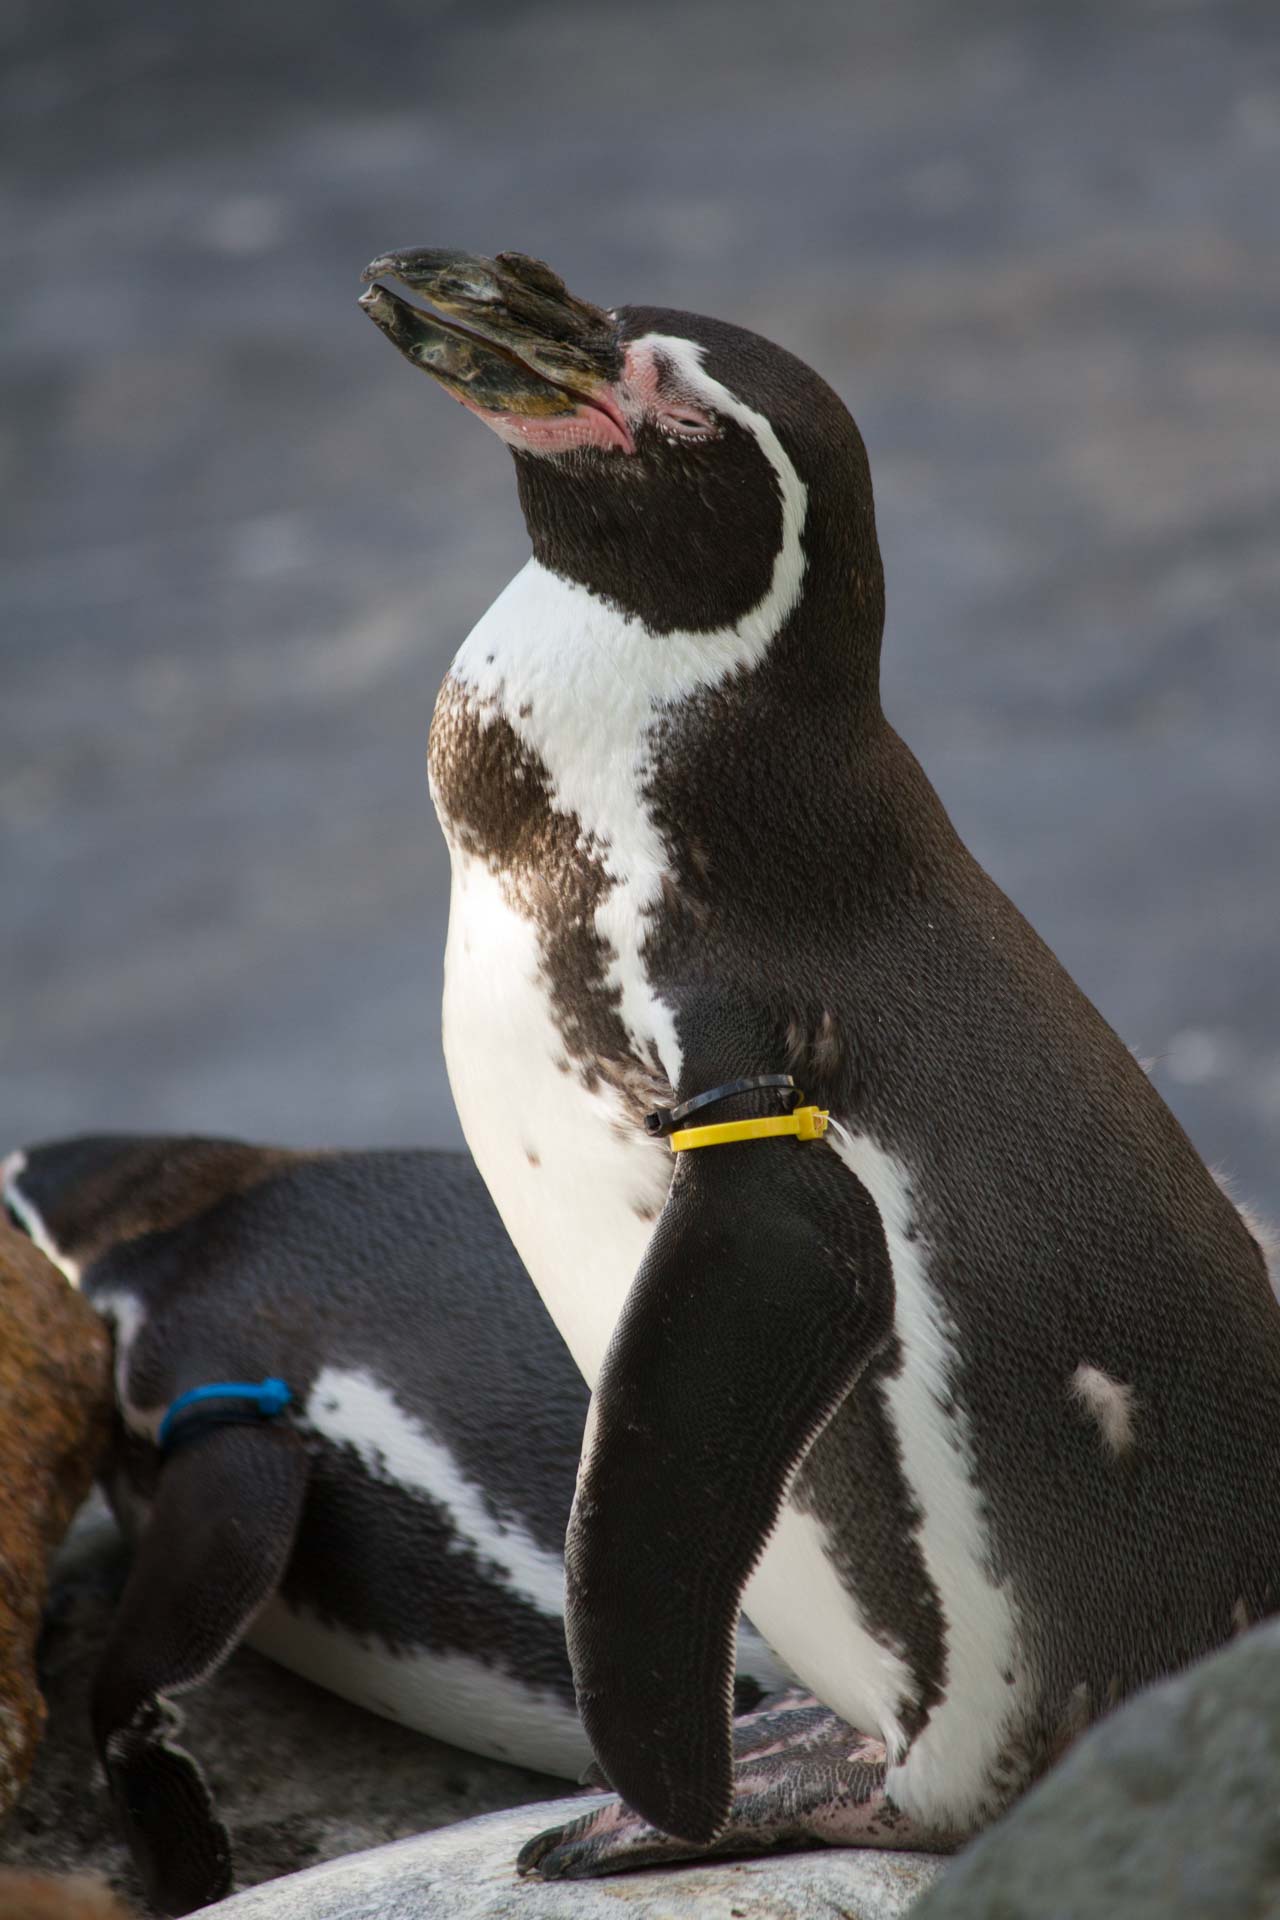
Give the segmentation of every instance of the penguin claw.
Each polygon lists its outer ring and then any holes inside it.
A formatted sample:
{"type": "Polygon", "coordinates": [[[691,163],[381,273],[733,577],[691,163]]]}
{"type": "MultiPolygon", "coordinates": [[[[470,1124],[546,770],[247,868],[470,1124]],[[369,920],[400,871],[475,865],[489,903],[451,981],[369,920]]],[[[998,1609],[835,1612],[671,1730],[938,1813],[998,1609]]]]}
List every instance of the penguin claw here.
{"type": "Polygon", "coordinates": [[[520,1849],[516,1861],[516,1871],[521,1878],[536,1872],[541,1873],[544,1862],[558,1846],[562,1838],[579,1822],[575,1822],[565,1826],[544,1830],[529,1841],[520,1849]]]}
{"type": "Polygon", "coordinates": [[[524,1845],[517,1857],[516,1870],[522,1878],[536,1872],[543,1880],[577,1879],[620,1872],[688,1857],[690,1847],[656,1830],[615,1797],[590,1813],[558,1827],[545,1830],[524,1845]]]}

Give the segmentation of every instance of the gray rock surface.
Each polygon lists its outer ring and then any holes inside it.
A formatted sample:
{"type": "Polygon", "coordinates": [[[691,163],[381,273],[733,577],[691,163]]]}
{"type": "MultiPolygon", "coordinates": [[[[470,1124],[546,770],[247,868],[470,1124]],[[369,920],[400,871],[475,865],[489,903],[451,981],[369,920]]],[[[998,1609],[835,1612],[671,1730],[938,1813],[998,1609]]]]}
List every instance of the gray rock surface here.
{"type": "Polygon", "coordinates": [[[1258,1629],[1193,1669],[1149,1691],[1094,1729],[1047,1779],[961,1857],[918,1908],[918,1920],[1186,1920],[1272,1920],[1280,1911],[1280,1623],[1258,1629]]]}
{"type": "MultiPolygon", "coordinates": [[[[356,1708],[242,1648],[218,1677],[182,1698],[186,1742],[205,1767],[234,1847],[237,1887],[247,1887],[322,1861],[489,1811],[564,1792],[564,1782],[467,1754],[356,1708]]],[[[105,1507],[97,1499],[83,1510],[55,1566],[38,1671],[50,1714],[31,1780],[14,1811],[0,1828],[0,1864],[63,1871],[98,1870],[115,1888],[141,1904],[140,1888],[119,1836],[93,1751],[88,1726],[88,1689],[126,1566],[122,1544],[105,1507]]]]}
{"type": "Polygon", "coordinates": [[[908,1911],[939,1870],[929,1856],[825,1850],[744,1862],[711,1862],[570,1883],[517,1879],[512,1863],[521,1845],[544,1827],[564,1821],[593,1803],[562,1800],[480,1818],[446,1830],[330,1864],[235,1897],[205,1911],[219,1920],[510,1920],[566,1920],[677,1920],[685,1914],[700,1920],[894,1920],[908,1911]]]}
{"type": "Polygon", "coordinates": [[[444,663],[527,550],[506,453],[388,350],[355,307],[358,270],[385,246],[432,243],[541,252],[589,297],[682,303],[760,326],[815,363],[853,405],[870,447],[888,575],[887,703],[974,847],[1156,1074],[1204,1152],[1280,1213],[1280,753],[1280,378],[1280,95],[1274,1],[926,0],[650,0],[642,14],[580,0],[370,0],[316,14],[299,0],[174,7],[161,0],[9,0],[0,6],[4,324],[0,353],[0,811],[3,827],[0,1143],[100,1126],[221,1131],[297,1143],[457,1140],[437,1039],[447,864],[425,791],[425,730],[444,663]]]}

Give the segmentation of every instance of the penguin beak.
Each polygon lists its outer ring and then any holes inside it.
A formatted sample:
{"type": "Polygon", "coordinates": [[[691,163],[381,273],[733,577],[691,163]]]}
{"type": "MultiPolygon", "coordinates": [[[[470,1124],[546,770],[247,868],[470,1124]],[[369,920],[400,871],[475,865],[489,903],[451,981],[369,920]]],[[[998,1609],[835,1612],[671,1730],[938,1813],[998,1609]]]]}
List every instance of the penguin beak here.
{"type": "Polygon", "coordinates": [[[409,361],[428,373],[515,448],[547,454],[590,445],[633,454],[634,440],[618,394],[624,358],[617,323],[610,314],[570,294],[560,279],[542,262],[511,252],[490,259],[447,250],[415,249],[379,255],[361,276],[369,285],[359,302],[375,324],[409,361]],[[426,297],[435,311],[428,312],[380,283],[390,277],[426,297]]]}

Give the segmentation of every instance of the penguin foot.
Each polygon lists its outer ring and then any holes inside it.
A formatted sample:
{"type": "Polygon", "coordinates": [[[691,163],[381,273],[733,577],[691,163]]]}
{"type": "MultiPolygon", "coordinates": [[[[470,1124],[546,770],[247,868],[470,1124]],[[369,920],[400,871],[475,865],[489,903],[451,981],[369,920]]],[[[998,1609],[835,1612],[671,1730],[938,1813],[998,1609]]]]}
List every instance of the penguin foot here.
{"type": "Polygon", "coordinates": [[[735,1766],[751,1758],[762,1760],[784,1750],[794,1756],[806,1748],[824,1744],[843,1747],[863,1739],[812,1695],[798,1686],[767,1697],[757,1708],[734,1719],[732,1746],[735,1766]]]}
{"type": "MultiPolygon", "coordinates": [[[[783,1741],[793,1749],[821,1738],[824,1730],[847,1739],[849,1729],[830,1710],[820,1706],[815,1696],[798,1687],[789,1687],[771,1693],[735,1718],[732,1738],[734,1763],[752,1756],[762,1758],[778,1749],[783,1741]],[[802,1711],[808,1716],[803,1723],[799,1717],[802,1711]]],[[[610,1783],[602,1768],[593,1759],[579,1776],[579,1785],[586,1789],[609,1792],[610,1783]]]]}
{"type": "Polygon", "coordinates": [[[896,1848],[939,1844],[922,1835],[885,1794],[886,1759],[883,1744],[857,1732],[809,1696],[790,1692],[736,1722],[734,1730],[734,1799],[726,1829],[709,1847],[698,1847],[660,1832],[616,1799],[565,1825],[545,1831],[526,1844],[517,1858],[517,1872],[552,1879],[584,1878],[687,1860],[787,1850],[816,1844],[896,1848]]]}
{"type": "Polygon", "coordinates": [[[218,1818],[204,1775],[193,1759],[167,1737],[177,1719],[171,1708],[161,1703],[139,1712],[135,1728],[113,1734],[104,1764],[112,1800],[135,1863],[152,1905],[163,1914],[184,1915],[220,1900],[232,1891],[231,1849],[227,1830],[218,1818]]]}

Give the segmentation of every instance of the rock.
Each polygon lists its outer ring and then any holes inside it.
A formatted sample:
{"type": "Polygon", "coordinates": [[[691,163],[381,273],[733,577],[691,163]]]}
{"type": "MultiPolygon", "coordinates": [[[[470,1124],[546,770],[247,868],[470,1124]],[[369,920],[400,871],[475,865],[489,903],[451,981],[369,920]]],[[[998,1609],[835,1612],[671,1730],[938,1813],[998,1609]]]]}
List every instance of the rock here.
{"type": "Polygon", "coordinates": [[[0,1920],[131,1920],[131,1911],[98,1879],[85,1876],[59,1877],[29,1874],[0,1868],[0,1920]]]}
{"type": "Polygon", "coordinates": [[[733,1862],[712,1862],[566,1883],[517,1879],[513,1864],[519,1848],[536,1832],[599,1805],[599,1797],[576,1797],[498,1813],[321,1866],[234,1897],[206,1910],[207,1920],[504,1920],[515,1913],[527,1920],[624,1920],[677,1920],[685,1912],[699,1920],[893,1920],[906,1913],[939,1870],[939,1862],[921,1854],[821,1850],[733,1862]]]}
{"type": "Polygon", "coordinates": [[[1280,1913],[1280,1622],[1259,1628],[1186,1672],[1141,1694],[1083,1737],[1058,1768],[951,1866],[944,1881],[919,1905],[916,1920],[1219,1920],[1280,1913]]]}
{"type": "MultiPolygon", "coordinates": [[[[361,1710],[243,1647],[217,1676],[180,1699],[190,1747],[201,1757],[231,1838],[238,1889],[478,1814],[563,1792],[563,1781],[471,1755],[361,1710]]],[[[29,1870],[93,1870],[140,1905],[142,1892],[115,1821],[89,1733],[89,1691],[128,1565],[127,1551],[100,1495],[82,1510],[54,1564],[40,1652],[40,1681],[49,1704],[49,1722],[30,1782],[0,1833],[0,1861],[29,1870]]]]}
{"type": "Polygon", "coordinates": [[[0,1818],[10,1810],[28,1777],[45,1719],[45,1706],[36,1681],[34,1662],[50,1558],[90,1485],[108,1435],[111,1403],[109,1338],[100,1319],[24,1236],[0,1223],[0,1515],[0,1818]]]}

